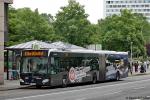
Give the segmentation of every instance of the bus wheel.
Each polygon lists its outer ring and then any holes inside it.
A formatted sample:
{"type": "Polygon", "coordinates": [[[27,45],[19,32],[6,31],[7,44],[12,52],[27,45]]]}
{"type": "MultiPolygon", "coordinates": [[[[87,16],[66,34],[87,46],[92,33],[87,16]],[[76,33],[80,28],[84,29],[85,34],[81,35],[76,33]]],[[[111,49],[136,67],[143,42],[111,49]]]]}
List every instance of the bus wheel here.
{"type": "Polygon", "coordinates": [[[62,86],[63,88],[67,86],[67,79],[62,79],[62,86]]]}
{"type": "Polygon", "coordinates": [[[41,89],[42,86],[40,85],[36,85],[36,86],[37,89],[41,89]]]}
{"type": "Polygon", "coordinates": [[[95,84],[97,82],[97,78],[95,74],[93,77],[92,83],[95,84]]]}
{"type": "Polygon", "coordinates": [[[120,73],[118,71],[116,74],[116,80],[119,81],[120,79],[120,73]]]}

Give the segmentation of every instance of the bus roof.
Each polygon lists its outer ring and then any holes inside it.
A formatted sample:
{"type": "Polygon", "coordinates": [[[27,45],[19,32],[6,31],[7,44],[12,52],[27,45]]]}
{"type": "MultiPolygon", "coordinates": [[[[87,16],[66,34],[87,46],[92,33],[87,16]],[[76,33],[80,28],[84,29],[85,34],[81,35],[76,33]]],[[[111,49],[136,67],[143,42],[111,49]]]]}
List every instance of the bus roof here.
{"type": "Polygon", "coordinates": [[[71,50],[65,50],[55,49],[51,49],[50,48],[49,53],[52,52],[64,52],[77,53],[90,53],[103,54],[117,54],[128,55],[128,52],[119,52],[115,51],[103,50],[91,50],[87,49],[83,50],[84,49],[80,49],[76,50],[78,49],[74,50],[73,49],[71,50]]]}
{"type": "MultiPolygon", "coordinates": [[[[75,53],[87,53],[100,54],[115,54],[124,55],[128,55],[128,52],[123,52],[119,51],[121,52],[116,51],[102,50],[94,50],[84,49],[86,50],[80,49],[39,49],[42,50],[46,51],[44,50],[48,51],[48,55],[52,52],[62,52],[75,53]]],[[[32,49],[30,49],[30,50],[34,50],[32,49]]],[[[24,49],[23,51],[25,51],[24,49]]],[[[28,50],[29,50],[29,49],[28,49],[28,50]]]]}

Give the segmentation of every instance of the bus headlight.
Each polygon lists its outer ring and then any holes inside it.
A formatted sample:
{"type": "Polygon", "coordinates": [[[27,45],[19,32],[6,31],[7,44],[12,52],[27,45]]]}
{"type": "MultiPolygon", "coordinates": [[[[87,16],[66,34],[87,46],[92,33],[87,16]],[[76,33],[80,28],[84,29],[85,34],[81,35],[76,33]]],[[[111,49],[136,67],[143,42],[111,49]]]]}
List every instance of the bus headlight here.
{"type": "Polygon", "coordinates": [[[19,81],[23,83],[25,81],[23,79],[19,79],[21,80],[19,81]]]}
{"type": "Polygon", "coordinates": [[[50,79],[45,79],[41,82],[44,84],[50,81],[48,80],[50,79]]]}

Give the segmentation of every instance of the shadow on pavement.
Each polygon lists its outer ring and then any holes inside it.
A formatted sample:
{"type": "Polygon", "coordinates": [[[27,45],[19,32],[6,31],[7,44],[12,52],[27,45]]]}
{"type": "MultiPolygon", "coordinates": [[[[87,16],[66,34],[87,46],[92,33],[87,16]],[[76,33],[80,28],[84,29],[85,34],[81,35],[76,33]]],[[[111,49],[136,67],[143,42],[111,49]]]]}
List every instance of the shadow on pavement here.
{"type": "MultiPolygon", "coordinates": [[[[51,86],[53,87],[48,86],[44,86],[40,88],[36,88],[36,86],[34,85],[32,86],[22,87],[19,89],[35,89],[36,90],[41,89],[39,90],[43,89],[42,90],[50,89],[54,89],[63,88],[62,86],[51,86]]],[[[71,84],[67,85],[68,86],[64,88],[76,87],[83,86],[94,85],[94,84],[90,82],[85,82],[87,83],[81,83],[71,84]]],[[[114,80],[110,80],[108,81],[103,81],[95,83],[96,84],[100,84],[107,83],[118,82],[114,80]]],[[[124,80],[120,80],[118,81],[122,81],[124,80]]]]}

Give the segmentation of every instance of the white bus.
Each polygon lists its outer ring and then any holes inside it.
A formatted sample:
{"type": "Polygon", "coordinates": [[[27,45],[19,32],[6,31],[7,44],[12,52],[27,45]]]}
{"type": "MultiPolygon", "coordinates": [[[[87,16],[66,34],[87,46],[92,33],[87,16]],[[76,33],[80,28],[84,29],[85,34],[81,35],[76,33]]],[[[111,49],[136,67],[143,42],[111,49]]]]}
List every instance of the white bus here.
{"type": "Polygon", "coordinates": [[[106,51],[83,50],[57,50],[51,49],[49,50],[26,50],[22,51],[22,57],[20,69],[20,84],[23,85],[36,85],[37,88],[40,88],[42,86],[54,86],[61,85],[64,87],[68,85],[68,84],[72,84],[86,82],[91,82],[95,83],[98,81],[102,81],[109,80],[113,79],[118,80],[121,78],[124,78],[128,76],[128,53],[126,52],[106,51]]]}

